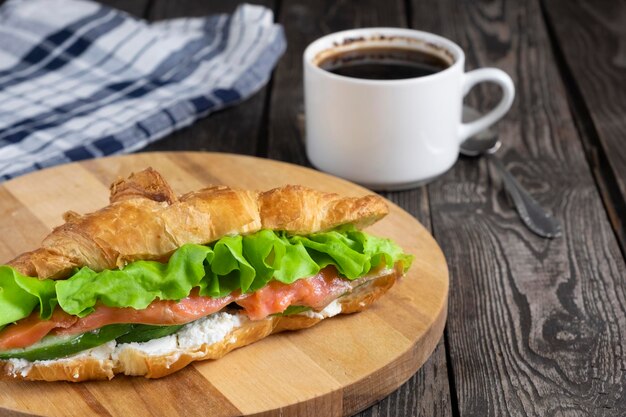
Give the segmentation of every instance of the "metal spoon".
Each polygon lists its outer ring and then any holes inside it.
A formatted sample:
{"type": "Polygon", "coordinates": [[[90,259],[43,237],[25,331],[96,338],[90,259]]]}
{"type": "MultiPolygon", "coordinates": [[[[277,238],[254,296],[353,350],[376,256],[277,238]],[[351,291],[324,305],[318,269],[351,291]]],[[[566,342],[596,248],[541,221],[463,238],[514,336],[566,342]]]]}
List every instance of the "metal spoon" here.
{"type": "MultiPolygon", "coordinates": [[[[474,157],[475,156],[486,155],[496,168],[503,179],[503,183],[506,191],[511,198],[521,219],[528,228],[537,235],[547,238],[554,238],[561,235],[561,227],[559,221],[549,215],[506,169],[502,162],[497,159],[494,154],[500,148],[501,144],[496,132],[490,128],[479,133],[463,142],[460,147],[461,154],[474,157]]],[[[470,121],[480,117],[480,113],[470,107],[464,106],[463,111],[463,117],[464,121],[470,121]]]]}

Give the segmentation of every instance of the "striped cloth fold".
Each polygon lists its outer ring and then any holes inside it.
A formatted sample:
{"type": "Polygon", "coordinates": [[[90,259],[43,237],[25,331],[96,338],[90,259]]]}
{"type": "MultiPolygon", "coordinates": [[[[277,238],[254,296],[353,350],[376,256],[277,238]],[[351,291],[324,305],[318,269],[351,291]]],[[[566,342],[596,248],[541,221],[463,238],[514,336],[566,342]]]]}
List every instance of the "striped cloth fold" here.
{"type": "Polygon", "coordinates": [[[287,47],[282,28],[274,23],[272,11],[260,6],[242,5],[231,15],[224,14],[198,18],[184,18],[148,23],[121,12],[93,2],[80,0],[9,0],[0,7],[0,179],[4,180],[35,170],[62,163],[134,151],[214,111],[244,100],[261,88],[268,80],[274,65],[287,47]]]}

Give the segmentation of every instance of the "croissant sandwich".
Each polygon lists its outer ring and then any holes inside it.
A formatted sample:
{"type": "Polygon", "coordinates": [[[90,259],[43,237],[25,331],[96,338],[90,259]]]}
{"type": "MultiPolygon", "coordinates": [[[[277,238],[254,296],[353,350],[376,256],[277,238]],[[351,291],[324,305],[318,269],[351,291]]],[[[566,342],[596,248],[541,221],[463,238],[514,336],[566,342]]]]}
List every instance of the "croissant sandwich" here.
{"type": "Polygon", "coordinates": [[[387,215],[388,209],[382,198],[372,195],[349,199],[299,186],[286,186],[262,192],[214,186],[177,197],[159,173],[149,168],[111,185],[110,205],[84,216],[71,211],[64,214],[65,223],[51,231],[38,249],[23,254],[0,267],[0,376],[19,379],[54,381],[77,381],[112,378],[119,373],[157,378],[173,373],[194,361],[217,358],[276,332],[306,328],[335,315],[361,311],[386,292],[409,267],[412,257],[390,240],[372,236],[360,230],[387,215]]]}

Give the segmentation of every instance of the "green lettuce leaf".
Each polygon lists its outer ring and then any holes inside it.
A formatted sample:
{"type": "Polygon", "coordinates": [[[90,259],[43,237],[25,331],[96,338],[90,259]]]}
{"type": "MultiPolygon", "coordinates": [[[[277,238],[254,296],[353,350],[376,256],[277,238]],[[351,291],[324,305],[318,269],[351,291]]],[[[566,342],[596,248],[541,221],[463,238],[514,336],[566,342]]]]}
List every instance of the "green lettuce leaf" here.
{"type": "Polygon", "coordinates": [[[9,266],[0,266],[0,328],[10,323],[29,316],[34,309],[39,305],[41,318],[49,319],[57,303],[55,289],[55,285],[53,280],[40,280],[36,278],[27,277],[19,273],[9,266]]]}
{"type": "Polygon", "coordinates": [[[400,261],[407,270],[413,258],[403,253],[402,249],[390,240],[375,237],[349,227],[336,230],[304,236],[291,236],[285,233],[263,230],[248,236],[227,236],[210,245],[187,244],[175,251],[167,263],[152,261],[136,261],[121,269],[96,272],[84,266],[67,280],[52,281],[25,277],[6,266],[0,267],[0,326],[28,316],[38,304],[42,318],[48,318],[57,303],[66,313],[83,317],[93,312],[97,301],[111,307],[130,307],[144,310],[153,300],[179,300],[189,295],[193,288],[198,288],[201,295],[221,298],[234,291],[253,292],[265,286],[272,279],[289,284],[299,279],[314,275],[328,265],[336,266],[340,274],[348,279],[356,279],[384,262],[388,268],[400,261]]]}
{"type": "Polygon", "coordinates": [[[191,244],[182,246],[171,257],[168,263],[163,263],[152,261],[136,261],[119,270],[107,270],[100,272],[95,272],[89,268],[83,267],[74,275],[68,279],[56,281],[56,291],[59,304],[63,310],[70,314],[83,317],[93,312],[93,308],[98,300],[109,307],[131,307],[135,309],[144,309],[157,298],[164,300],[178,300],[188,296],[192,288],[197,287],[205,275],[204,261],[212,251],[209,247],[191,244]]]}

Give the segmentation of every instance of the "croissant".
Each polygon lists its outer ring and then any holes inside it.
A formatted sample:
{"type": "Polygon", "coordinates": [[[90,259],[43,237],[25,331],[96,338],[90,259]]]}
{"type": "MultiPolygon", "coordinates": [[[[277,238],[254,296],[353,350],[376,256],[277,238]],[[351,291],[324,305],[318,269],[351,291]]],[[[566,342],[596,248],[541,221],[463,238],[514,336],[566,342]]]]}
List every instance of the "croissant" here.
{"type": "Polygon", "coordinates": [[[22,254],[0,268],[0,282],[14,282],[13,294],[27,301],[10,304],[10,296],[0,300],[0,377],[31,380],[72,381],[113,378],[118,373],[156,378],[166,376],[197,360],[217,359],[233,350],[278,332],[308,328],[327,318],[362,311],[384,294],[409,267],[411,257],[390,241],[358,231],[389,213],[383,198],[374,195],[352,198],[292,185],[261,192],[214,186],[177,196],[158,172],[150,168],[112,183],[109,205],[90,214],[64,213],[65,223],[53,230],[36,250],[22,254]],[[247,244],[260,236],[274,242],[248,253],[247,244]]]}
{"type": "Polygon", "coordinates": [[[66,223],[56,228],[43,240],[41,248],[22,254],[7,263],[23,275],[57,279],[64,278],[77,267],[87,266],[96,271],[121,267],[136,260],[166,260],[173,251],[186,243],[206,244],[227,235],[244,235],[264,229],[281,230],[296,234],[306,234],[327,230],[349,223],[361,228],[377,221],[389,212],[382,198],[373,195],[357,198],[348,198],[295,185],[286,186],[262,192],[235,189],[224,186],[215,186],[188,193],[177,198],[170,187],[156,170],[149,168],[124,179],[114,182],[111,186],[110,205],[90,214],[82,215],[72,212],[64,213],[66,223]]]}

